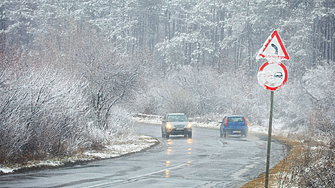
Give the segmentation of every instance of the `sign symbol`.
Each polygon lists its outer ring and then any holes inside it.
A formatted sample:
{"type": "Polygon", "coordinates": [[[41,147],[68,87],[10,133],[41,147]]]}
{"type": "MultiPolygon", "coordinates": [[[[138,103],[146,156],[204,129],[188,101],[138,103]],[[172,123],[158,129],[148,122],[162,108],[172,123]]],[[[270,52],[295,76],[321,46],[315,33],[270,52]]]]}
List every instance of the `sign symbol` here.
{"type": "Polygon", "coordinates": [[[283,79],[283,75],[282,72],[278,72],[274,74],[275,79],[277,77],[281,79],[283,79]]]}
{"type": "Polygon", "coordinates": [[[288,60],[290,59],[288,54],[280,37],[277,31],[275,30],[268,38],[261,49],[256,57],[256,59],[265,58],[269,60],[288,60]]]}
{"type": "Polygon", "coordinates": [[[275,55],[278,55],[278,47],[276,45],[272,43],[271,45],[275,50],[275,55]]]}
{"type": "Polygon", "coordinates": [[[275,91],[280,89],[281,87],[285,85],[288,79],[288,72],[286,67],[283,63],[279,62],[267,62],[263,64],[259,70],[257,77],[260,84],[262,86],[266,89],[271,91],[275,91]]]}

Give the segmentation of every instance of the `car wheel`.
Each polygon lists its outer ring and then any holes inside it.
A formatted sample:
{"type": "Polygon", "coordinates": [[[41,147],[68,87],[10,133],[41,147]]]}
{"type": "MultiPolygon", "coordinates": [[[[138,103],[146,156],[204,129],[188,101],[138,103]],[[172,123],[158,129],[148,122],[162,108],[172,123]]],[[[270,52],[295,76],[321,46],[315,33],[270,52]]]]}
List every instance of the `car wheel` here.
{"type": "Polygon", "coordinates": [[[192,132],[189,132],[188,135],[189,138],[192,138],[192,132]]]}

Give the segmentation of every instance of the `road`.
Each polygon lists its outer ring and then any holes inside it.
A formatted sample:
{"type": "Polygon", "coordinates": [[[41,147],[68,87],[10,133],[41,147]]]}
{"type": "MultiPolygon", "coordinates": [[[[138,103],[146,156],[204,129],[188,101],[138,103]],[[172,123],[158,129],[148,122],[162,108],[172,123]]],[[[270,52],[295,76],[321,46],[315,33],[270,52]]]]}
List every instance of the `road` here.
{"type": "MultiPolygon", "coordinates": [[[[266,161],[266,151],[267,137],[263,135],[249,134],[248,138],[243,138],[236,136],[231,136],[227,138],[219,138],[219,130],[193,127],[193,139],[190,139],[172,135],[169,139],[161,138],[160,127],[156,125],[142,124],[135,125],[139,133],[159,138],[160,144],[144,152],[141,152],[117,158],[90,162],[83,164],[53,169],[40,170],[0,176],[0,187],[72,187],[79,188],[84,187],[88,188],[103,187],[230,187],[239,187],[257,177],[265,171],[266,161]]],[[[271,154],[271,167],[276,164],[284,157],[287,147],[273,139],[271,154]]]]}

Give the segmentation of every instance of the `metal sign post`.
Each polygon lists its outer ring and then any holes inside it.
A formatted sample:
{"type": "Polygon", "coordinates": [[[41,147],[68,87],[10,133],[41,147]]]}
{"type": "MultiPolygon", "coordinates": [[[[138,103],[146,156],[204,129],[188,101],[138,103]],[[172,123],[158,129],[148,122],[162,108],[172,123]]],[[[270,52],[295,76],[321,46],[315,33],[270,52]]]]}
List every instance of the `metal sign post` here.
{"type": "Polygon", "coordinates": [[[272,126],[273,109],[273,103],[274,95],[274,91],[271,91],[271,100],[270,115],[269,122],[268,137],[267,152],[267,156],[266,171],[265,184],[265,188],[268,188],[269,176],[270,157],[271,145],[272,126]]]}
{"type": "Polygon", "coordinates": [[[256,58],[257,59],[261,58],[265,58],[270,60],[262,65],[257,75],[259,83],[266,89],[271,91],[271,102],[269,124],[268,135],[267,154],[266,171],[265,184],[265,188],[268,188],[269,180],[270,155],[271,147],[272,123],[273,113],[273,109],[274,91],[278,90],[285,85],[288,79],[288,72],[284,64],[279,61],[282,60],[289,60],[289,56],[287,52],[277,31],[275,30],[267,40],[262,47],[259,52],[256,58]]]}

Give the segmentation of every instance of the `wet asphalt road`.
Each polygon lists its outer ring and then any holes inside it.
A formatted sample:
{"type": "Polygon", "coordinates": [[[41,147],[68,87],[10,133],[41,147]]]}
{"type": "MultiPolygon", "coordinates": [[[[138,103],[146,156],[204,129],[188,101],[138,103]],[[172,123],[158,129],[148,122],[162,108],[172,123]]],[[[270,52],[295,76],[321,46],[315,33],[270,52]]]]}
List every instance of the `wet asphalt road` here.
{"type": "MultiPolygon", "coordinates": [[[[160,126],[155,125],[139,124],[135,127],[140,133],[158,138],[160,140],[160,144],[144,152],[137,153],[117,158],[91,162],[83,164],[59,168],[34,171],[0,176],[0,187],[84,187],[88,188],[103,187],[230,187],[239,187],[264,173],[266,164],[266,154],[267,136],[249,133],[248,138],[242,138],[238,136],[231,136],[227,138],[219,138],[219,130],[193,127],[193,139],[190,139],[177,136],[172,136],[168,139],[161,138],[160,126]]],[[[271,154],[271,167],[278,163],[284,157],[287,148],[282,144],[273,139],[271,154]]]]}

